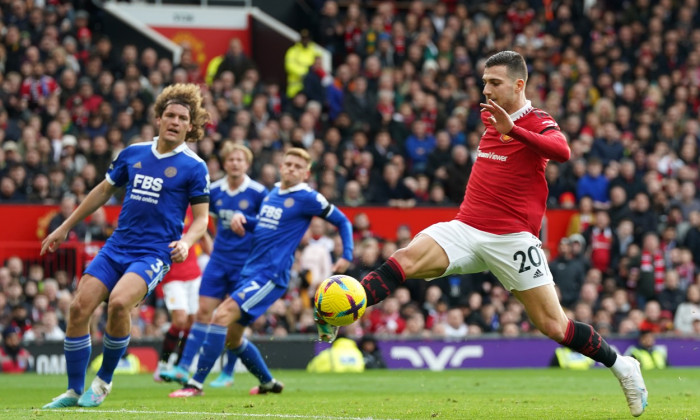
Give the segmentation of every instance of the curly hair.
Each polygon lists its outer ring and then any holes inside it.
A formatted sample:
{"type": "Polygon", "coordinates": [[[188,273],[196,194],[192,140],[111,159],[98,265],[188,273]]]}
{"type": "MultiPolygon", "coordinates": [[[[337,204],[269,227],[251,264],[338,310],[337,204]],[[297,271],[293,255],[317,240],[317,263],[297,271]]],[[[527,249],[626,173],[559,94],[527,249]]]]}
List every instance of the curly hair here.
{"type": "Polygon", "coordinates": [[[174,103],[182,105],[189,109],[190,113],[190,122],[194,128],[187,133],[185,141],[197,142],[204,136],[204,125],[209,121],[210,117],[209,113],[202,107],[202,97],[199,87],[195,84],[175,84],[165,88],[157,98],[154,105],[154,109],[156,117],[161,117],[167,106],[174,103]]]}

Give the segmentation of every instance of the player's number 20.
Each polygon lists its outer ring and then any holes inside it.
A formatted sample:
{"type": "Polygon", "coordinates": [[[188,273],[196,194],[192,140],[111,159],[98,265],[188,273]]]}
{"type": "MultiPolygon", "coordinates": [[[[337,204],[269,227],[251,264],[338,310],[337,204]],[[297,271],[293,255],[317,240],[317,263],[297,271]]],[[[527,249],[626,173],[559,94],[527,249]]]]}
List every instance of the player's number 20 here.
{"type": "Polygon", "coordinates": [[[528,260],[532,266],[539,267],[542,263],[542,259],[538,251],[538,248],[534,246],[530,246],[526,252],[520,250],[516,252],[513,256],[513,260],[516,261],[520,260],[520,266],[519,273],[522,273],[531,269],[531,266],[527,264],[528,260]]]}

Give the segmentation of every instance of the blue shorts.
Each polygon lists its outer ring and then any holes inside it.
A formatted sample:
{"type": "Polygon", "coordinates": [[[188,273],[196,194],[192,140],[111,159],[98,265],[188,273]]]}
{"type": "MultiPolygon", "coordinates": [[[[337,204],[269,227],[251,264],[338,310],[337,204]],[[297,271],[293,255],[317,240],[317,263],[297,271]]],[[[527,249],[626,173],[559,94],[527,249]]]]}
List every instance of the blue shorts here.
{"type": "Polygon", "coordinates": [[[270,280],[264,280],[252,277],[247,279],[243,279],[237,288],[230,294],[231,298],[237,302],[241,312],[241,317],[237,322],[244,326],[250,325],[270,307],[273,303],[284,295],[287,289],[286,286],[277,285],[270,280]]]}
{"type": "Polygon", "coordinates": [[[239,281],[241,270],[244,264],[227,264],[210,259],[202,275],[202,279],[199,290],[199,295],[219,299],[223,299],[235,290],[239,281]]]}
{"type": "Polygon", "coordinates": [[[84,273],[94,276],[104,284],[110,292],[112,291],[121,277],[127,273],[134,273],[140,276],[146,283],[148,290],[146,296],[150,294],[161,281],[170,268],[170,259],[153,252],[145,252],[141,250],[137,252],[127,252],[108,246],[104,246],[98,253],[86,269],[84,273]]]}

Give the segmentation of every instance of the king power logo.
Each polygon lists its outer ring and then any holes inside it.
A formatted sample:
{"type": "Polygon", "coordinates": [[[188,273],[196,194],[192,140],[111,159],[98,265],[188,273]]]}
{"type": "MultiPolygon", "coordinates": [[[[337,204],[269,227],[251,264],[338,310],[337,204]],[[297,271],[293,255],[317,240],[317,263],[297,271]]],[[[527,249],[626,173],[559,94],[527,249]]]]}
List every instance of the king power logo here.
{"type": "Polygon", "coordinates": [[[393,359],[404,359],[408,361],[413,368],[427,368],[434,371],[441,371],[447,368],[460,368],[466,359],[478,359],[483,357],[484,351],[483,347],[479,345],[465,345],[461,346],[447,345],[442,348],[437,354],[428,346],[419,346],[415,347],[405,346],[393,346],[390,351],[390,357],[393,359]]]}

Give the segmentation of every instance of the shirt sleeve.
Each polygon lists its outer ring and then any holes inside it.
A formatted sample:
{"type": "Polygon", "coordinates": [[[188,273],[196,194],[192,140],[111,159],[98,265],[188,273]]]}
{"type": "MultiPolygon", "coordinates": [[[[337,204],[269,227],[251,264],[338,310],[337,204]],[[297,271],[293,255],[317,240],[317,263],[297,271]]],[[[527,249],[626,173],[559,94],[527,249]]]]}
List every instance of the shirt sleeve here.
{"type": "Polygon", "coordinates": [[[189,198],[190,204],[196,204],[205,202],[209,202],[210,190],[210,180],[209,173],[203,161],[201,164],[197,165],[194,171],[194,174],[192,182],[190,186],[189,198]]]}
{"type": "Polygon", "coordinates": [[[107,171],[106,176],[107,181],[113,185],[117,187],[122,187],[127,184],[129,175],[128,172],[128,167],[129,167],[126,156],[128,152],[125,151],[128,149],[123,149],[118,155],[111,163],[107,171]]]}
{"type": "Polygon", "coordinates": [[[570,157],[570,150],[566,138],[563,133],[554,126],[545,128],[541,133],[534,132],[520,126],[514,125],[512,130],[507,135],[524,144],[541,156],[559,162],[566,162],[570,157]]]}

